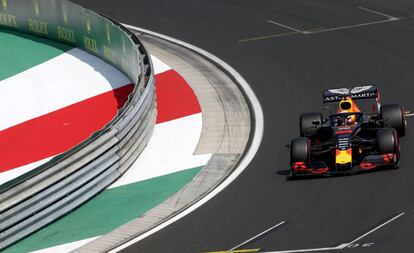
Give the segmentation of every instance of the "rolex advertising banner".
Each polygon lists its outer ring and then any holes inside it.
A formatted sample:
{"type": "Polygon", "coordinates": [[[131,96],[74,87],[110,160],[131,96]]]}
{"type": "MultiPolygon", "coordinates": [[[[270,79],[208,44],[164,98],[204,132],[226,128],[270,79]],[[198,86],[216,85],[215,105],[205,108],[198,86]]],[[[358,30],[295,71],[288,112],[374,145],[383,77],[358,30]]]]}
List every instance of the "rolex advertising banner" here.
{"type": "Polygon", "coordinates": [[[28,33],[65,43],[81,48],[105,60],[116,67],[123,72],[136,84],[142,71],[139,64],[140,54],[134,43],[127,33],[111,21],[100,15],[92,11],[70,2],[63,0],[0,0],[0,28],[6,28],[28,33]]]}

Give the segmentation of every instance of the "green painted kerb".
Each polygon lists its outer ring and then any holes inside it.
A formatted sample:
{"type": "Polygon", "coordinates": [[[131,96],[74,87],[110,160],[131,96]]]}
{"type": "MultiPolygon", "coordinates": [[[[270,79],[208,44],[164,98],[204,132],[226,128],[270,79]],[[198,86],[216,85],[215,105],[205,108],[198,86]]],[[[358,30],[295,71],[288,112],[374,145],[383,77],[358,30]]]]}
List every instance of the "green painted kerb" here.
{"type": "Polygon", "coordinates": [[[37,37],[0,28],[0,81],[15,75],[28,69],[45,62],[73,48],[72,47],[64,44],[37,37]]]}
{"type": "Polygon", "coordinates": [[[3,252],[27,252],[46,248],[58,245],[102,235],[128,222],[141,215],[162,202],[184,187],[204,167],[202,166],[175,173],[107,190],[63,218],[7,249],[3,252]]]}

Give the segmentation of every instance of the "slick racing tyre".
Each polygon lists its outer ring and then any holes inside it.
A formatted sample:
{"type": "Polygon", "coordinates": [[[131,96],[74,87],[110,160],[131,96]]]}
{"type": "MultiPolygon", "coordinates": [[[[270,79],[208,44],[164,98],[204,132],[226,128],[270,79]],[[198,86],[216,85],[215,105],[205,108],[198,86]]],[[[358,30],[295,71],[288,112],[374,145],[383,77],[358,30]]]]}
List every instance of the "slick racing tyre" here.
{"type": "Polygon", "coordinates": [[[398,169],[399,165],[399,160],[400,156],[399,151],[399,140],[398,135],[395,129],[391,128],[384,128],[377,131],[377,137],[376,135],[377,142],[377,146],[379,154],[395,154],[394,159],[393,167],[398,169]]]}
{"type": "Polygon", "coordinates": [[[310,142],[308,138],[304,137],[300,137],[295,139],[294,138],[291,142],[290,149],[290,154],[291,162],[292,164],[296,162],[308,162],[310,158],[310,142]]]}
{"type": "Polygon", "coordinates": [[[305,113],[300,116],[300,136],[303,137],[311,137],[315,136],[317,132],[315,122],[316,124],[316,121],[319,126],[322,122],[323,118],[321,113],[318,113],[313,112],[309,113],[305,113]]]}
{"type": "Polygon", "coordinates": [[[389,104],[387,105],[382,105],[380,115],[383,122],[383,126],[386,127],[394,128],[397,132],[400,137],[404,136],[406,132],[406,120],[404,111],[403,107],[397,104],[389,104]]]}
{"type": "Polygon", "coordinates": [[[376,135],[377,140],[378,152],[381,154],[385,154],[394,153],[396,152],[396,148],[398,144],[398,138],[395,133],[395,130],[391,128],[382,128],[384,129],[379,129],[377,132],[377,137],[376,135]]]}
{"type": "Polygon", "coordinates": [[[291,173],[289,177],[286,179],[290,180],[294,178],[296,174],[294,168],[294,164],[298,162],[302,162],[304,163],[309,161],[310,159],[310,141],[308,138],[304,137],[298,137],[300,138],[296,138],[291,141],[290,150],[291,169],[291,173]]]}

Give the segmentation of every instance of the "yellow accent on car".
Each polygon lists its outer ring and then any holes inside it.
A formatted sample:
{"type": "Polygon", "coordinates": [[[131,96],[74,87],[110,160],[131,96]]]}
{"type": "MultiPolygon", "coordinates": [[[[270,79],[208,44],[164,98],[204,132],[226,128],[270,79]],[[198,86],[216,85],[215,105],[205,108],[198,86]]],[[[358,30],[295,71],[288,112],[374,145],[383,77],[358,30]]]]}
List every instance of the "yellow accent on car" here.
{"type": "Polygon", "coordinates": [[[352,161],[352,150],[351,148],[347,150],[337,150],[336,153],[336,164],[342,164],[351,163],[352,161]]]}

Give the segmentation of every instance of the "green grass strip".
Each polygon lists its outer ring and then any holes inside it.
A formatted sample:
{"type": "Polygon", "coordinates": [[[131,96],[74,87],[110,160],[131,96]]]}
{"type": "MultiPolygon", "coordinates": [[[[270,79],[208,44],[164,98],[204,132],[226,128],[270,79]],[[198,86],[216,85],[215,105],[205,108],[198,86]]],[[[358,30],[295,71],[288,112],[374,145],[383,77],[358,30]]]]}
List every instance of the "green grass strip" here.
{"type": "Polygon", "coordinates": [[[106,190],[79,208],[54,223],[30,236],[5,250],[7,253],[18,252],[27,252],[41,249],[102,235],[134,219],[162,202],[184,187],[204,167],[202,166],[139,182],[106,190]]]}
{"type": "Polygon", "coordinates": [[[45,62],[73,48],[71,46],[34,36],[5,29],[0,29],[0,81],[15,75],[28,69],[45,62]]]}

